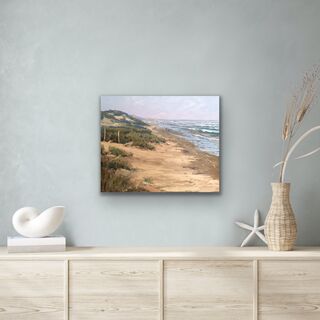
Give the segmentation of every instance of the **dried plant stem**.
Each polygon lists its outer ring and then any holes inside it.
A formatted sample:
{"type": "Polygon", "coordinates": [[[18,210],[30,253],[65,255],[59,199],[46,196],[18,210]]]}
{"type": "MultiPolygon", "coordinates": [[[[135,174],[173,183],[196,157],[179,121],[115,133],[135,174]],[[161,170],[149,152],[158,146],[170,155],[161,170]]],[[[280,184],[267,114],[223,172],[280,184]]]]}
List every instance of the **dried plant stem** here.
{"type": "MultiPolygon", "coordinates": [[[[286,145],[286,149],[284,153],[283,154],[282,160],[283,159],[279,164],[281,165],[280,172],[280,176],[279,181],[282,182],[283,180],[283,172],[284,162],[290,149],[291,145],[291,140],[292,136],[290,132],[290,136],[286,145]]],[[[284,145],[285,147],[285,144],[284,145]]]]}
{"type": "Polygon", "coordinates": [[[312,70],[304,75],[303,82],[301,86],[295,93],[292,98],[287,108],[285,116],[282,130],[283,148],[282,160],[275,166],[281,165],[279,181],[282,182],[284,181],[284,173],[286,168],[287,162],[290,156],[292,148],[293,148],[292,143],[294,137],[301,125],[301,124],[311,109],[317,97],[317,94],[320,77],[320,65],[315,65],[312,70]]]}
{"type": "MultiPolygon", "coordinates": [[[[313,132],[320,130],[320,126],[315,126],[303,134],[292,146],[286,154],[283,162],[281,166],[280,181],[282,184],[284,181],[287,164],[289,160],[291,155],[298,145],[313,132]]],[[[310,153],[308,154],[310,155],[314,153],[314,152],[310,153]]]]}

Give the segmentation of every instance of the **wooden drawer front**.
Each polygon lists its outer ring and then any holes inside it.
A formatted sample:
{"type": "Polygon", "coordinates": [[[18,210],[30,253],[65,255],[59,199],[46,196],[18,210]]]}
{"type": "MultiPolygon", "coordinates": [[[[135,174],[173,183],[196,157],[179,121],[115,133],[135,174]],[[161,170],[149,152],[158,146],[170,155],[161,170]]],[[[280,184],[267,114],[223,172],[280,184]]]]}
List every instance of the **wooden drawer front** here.
{"type": "Polygon", "coordinates": [[[0,261],[0,320],[59,320],[64,318],[64,263],[61,261],[0,261]]]}
{"type": "Polygon", "coordinates": [[[253,263],[245,261],[170,261],[165,262],[164,275],[164,292],[165,320],[236,320],[248,320],[253,318],[253,292],[254,288],[253,277],[253,263]]]}
{"type": "Polygon", "coordinates": [[[79,320],[99,319],[118,320],[145,320],[159,319],[159,307],[160,303],[159,292],[160,285],[159,272],[159,262],[155,261],[71,261],[69,268],[69,286],[70,319],[79,320]]]}
{"type": "Polygon", "coordinates": [[[259,266],[259,319],[264,320],[320,320],[320,262],[314,261],[260,261],[259,266]]]}

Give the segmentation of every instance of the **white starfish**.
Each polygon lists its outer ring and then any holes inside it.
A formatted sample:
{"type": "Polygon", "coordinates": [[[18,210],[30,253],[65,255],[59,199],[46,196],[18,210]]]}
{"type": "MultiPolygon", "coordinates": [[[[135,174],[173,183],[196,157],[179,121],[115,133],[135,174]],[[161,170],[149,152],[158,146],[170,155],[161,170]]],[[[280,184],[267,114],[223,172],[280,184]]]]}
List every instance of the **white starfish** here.
{"type": "Polygon", "coordinates": [[[241,245],[241,247],[244,247],[254,235],[257,235],[263,242],[267,244],[265,237],[261,231],[264,230],[265,226],[264,225],[260,226],[259,225],[259,211],[256,209],[254,213],[254,222],[253,226],[240,222],[236,222],[237,225],[242,228],[247,230],[251,231],[248,236],[244,239],[241,245]]]}

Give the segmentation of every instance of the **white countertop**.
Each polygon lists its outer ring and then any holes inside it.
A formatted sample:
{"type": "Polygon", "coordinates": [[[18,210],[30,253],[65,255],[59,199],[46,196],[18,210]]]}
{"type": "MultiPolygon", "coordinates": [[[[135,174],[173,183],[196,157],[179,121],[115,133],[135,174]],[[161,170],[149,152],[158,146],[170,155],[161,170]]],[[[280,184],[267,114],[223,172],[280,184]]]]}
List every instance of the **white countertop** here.
{"type": "Polygon", "coordinates": [[[0,247],[0,259],[4,260],[8,259],[10,260],[15,259],[48,260],[52,259],[56,260],[73,259],[105,259],[146,260],[199,260],[203,259],[240,260],[271,259],[287,260],[296,259],[320,259],[320,247],[298,247],[292,251],[284,251],[280,252],[270,251],[265,247],[247,247],[243,248],[235,247],[219,247],[204,246],[200,247],[68,247],[65,252],[31,253],[8,253],[6,247],[0,247]]]}

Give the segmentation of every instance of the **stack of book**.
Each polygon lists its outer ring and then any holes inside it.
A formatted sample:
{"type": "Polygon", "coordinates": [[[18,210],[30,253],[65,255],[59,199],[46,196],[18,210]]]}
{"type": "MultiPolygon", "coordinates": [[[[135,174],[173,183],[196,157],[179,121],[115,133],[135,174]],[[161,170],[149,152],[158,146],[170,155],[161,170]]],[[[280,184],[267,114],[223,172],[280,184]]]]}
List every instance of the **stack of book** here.
{"type": "Polygon", "coordinates": [[[65,237],[61,236],[49,236],[51,237],[36,238],[14,237],[7,237],[7,244],[8,252],[13,253],[41,252],[54,252],[65,251],[66,245],[66,241],[65,237]]]}

